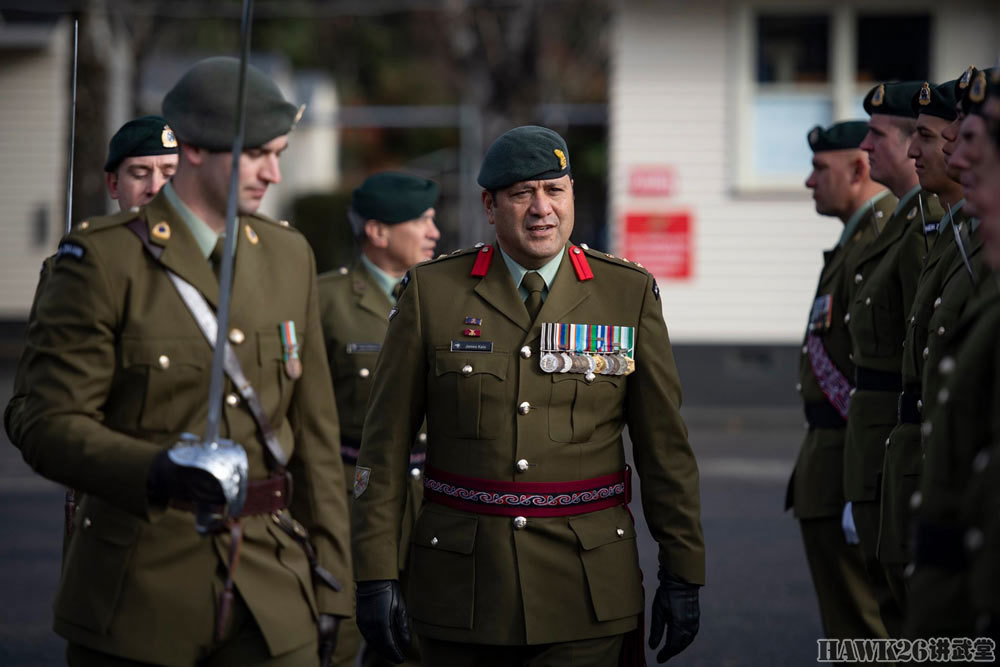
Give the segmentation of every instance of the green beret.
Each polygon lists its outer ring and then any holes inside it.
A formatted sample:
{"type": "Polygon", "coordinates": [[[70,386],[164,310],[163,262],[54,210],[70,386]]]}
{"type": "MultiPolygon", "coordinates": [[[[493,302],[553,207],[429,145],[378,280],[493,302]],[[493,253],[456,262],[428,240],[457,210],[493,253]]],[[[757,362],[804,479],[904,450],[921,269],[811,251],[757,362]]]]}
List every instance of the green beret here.
{"type": "Polygon", "coordinates": [[[865,111],[870,115],[878,114],[911,118],[916,118],[911,102],[914,94],[918,92],[923,82],[919,81],[908,81],[906,82],[895,82],[878,84],[865,96],[863,104],[865,111]]]}
{"type": "Polygon", "coordinates": [[[935,86],[925,81],[911,100],[911,106],[915,114],[925,114],[935,116],[951,122],[957,118],[956,104],[957,100],[955,94],[957,87],[958,79],[935,86]]]}
{"type": "Polygon", "coordinates": [[[428,209],[433,207],[438,198],[439,186],[436,182],[404,173],[392,172],[381,172],[368,177],[353,193],[351,207],[364,220],[375,220],[388,224],[395,224],[413,220],[419,217],[428,209]]]}
{"type": "Polygon", "coordinates": [[[559,134],[548,128],[537,126],[521,126],[508,131],[495,140],[484,157],[477,180],[480,186],[487,190],[497,190],[521,181],[555,179],[571,173],[567,144],[559,134]]]}
{"type": "MultiPolygon", "coordinates": [[[[214,57],[200,61],[187,71],[166,95],[161,106],[163,114],[182,142],[213,151],[231,151],[236,129],[236,114],[240,61],[230,57],[214,57]]],[[[286,100],[272,79],[255,67],[247,65],[246,106],[244,148],[256,148],[277,137],[288,133],[297,121],[299,113],[297,107],[286,100]]]]}
{"type": "Polygon", "coordinates": [[[1000,75],[1000,68],[989,68],[982,70],[974,68],[970,74],[968,85],[958,91],[958,104],[963,113],[981,115],[983,105],[988,96],[991,81],[1000,75]]]}
{"type": "Polygon", "coordinates": [[[807,137],[810,147],[814,153],[836,150],[853,149],[858,149],[868,131],[868,123],[864,121],[847,121],[836,123],[825,130],[820,126],[816,126],[808,133],[807,137]]]}
{"type": "Polygon", "coordinates": [[[164,118],[157,116],[145,116],[126,122],[111,139],[107,158],[104,168],[104,172],[114,172],[124,159],[131,157],[177,154],[177,142],[173,132],[164,118]]]}

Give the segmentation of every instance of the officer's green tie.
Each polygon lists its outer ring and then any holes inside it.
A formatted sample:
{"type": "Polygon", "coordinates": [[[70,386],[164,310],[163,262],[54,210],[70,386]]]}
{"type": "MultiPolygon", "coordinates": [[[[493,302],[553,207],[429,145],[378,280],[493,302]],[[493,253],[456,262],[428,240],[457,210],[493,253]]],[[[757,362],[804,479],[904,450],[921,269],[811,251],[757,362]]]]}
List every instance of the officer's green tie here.
{"type": "Polygon", "coordinates": [[[223,256],[224,246],[224,236],[220,234],[214,247],[210,255],[210,261],[212,269],[215,274],[217,279],[221,279],[221,261],[223,256]]]}
{"type": "Polygon", "coordinates": [[[532,321],[534,321],[540,311],[543,301],[542,296],[546,286],[544,280],[540,274],[534,270],[525,274],[520,285],[529,293],[524,303],[527,311],[532,321]]]}

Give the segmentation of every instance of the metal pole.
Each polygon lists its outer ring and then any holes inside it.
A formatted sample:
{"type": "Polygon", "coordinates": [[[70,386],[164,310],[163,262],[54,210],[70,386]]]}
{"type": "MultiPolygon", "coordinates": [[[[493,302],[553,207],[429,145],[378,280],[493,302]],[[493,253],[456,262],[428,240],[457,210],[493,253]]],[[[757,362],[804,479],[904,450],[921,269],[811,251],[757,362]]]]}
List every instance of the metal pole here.
{"type": "Polygon", "coordinates": [[[72,226],[73,177],[74,171],[75,127],[75,117],[77,98],[77,74],[78,52],[78,19],[74,19],[73,40],[72,83],[71,91],[70,124],[69,153],[67,180],[67,191],[65,233],[70,233],[72,226]]]}

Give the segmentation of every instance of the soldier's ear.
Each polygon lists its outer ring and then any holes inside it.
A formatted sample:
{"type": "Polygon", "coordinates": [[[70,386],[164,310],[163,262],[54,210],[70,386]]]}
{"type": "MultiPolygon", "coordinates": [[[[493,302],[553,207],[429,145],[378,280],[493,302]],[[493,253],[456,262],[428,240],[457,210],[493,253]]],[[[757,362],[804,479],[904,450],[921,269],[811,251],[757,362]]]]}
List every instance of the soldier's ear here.
{"type": "Polygon", "coordinates": [[[120,196],[118,189],[118,177],[116,172],[105,172],[106,184],[109,196],[113,200],[118,200],[120,196]]]}
{"type": "Polygon", "coordinates": [[[365,235],[370,243],[374,246],[380,248],[384,248],[388,246],[389,226],[374,219],[370,219],[365,221],[363,229],[365,235]]]}
{"type": "Polygon", "coordinates": [[[481,198],[488,221],[490,225],[495,225],[494,214],[494,208],[496,204],[494,192],[483,190],[481,194],[481,198]]]}

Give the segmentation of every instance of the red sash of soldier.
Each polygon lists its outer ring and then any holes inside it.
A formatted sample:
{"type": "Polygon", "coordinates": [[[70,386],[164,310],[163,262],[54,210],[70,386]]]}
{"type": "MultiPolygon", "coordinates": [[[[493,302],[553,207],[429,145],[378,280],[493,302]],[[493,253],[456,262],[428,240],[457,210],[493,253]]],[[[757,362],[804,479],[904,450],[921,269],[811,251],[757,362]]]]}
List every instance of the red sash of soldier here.
{"type": "Polygon", "coordinates": [[[810,333],[807,337],[807,348],[810,364],[817,383],[830,403],[846,421],[847,418],[850,399],[851,384],[830,359],[820,336],[810,333]]]}

